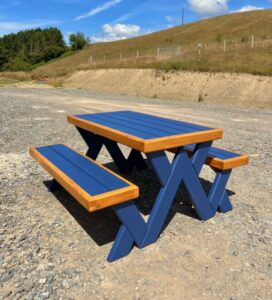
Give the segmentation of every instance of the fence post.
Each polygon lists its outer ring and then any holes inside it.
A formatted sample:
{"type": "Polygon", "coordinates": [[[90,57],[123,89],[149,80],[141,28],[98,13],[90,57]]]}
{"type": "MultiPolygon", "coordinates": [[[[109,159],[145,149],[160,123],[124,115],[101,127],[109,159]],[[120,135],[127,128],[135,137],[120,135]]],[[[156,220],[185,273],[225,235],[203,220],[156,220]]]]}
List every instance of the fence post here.
{"type": "Polygon", "coordinates": [[[224,52],[226,52],[226,40],[224,40],[224,52]]]}
{"type": "Polygon", "coordinates": [[[106,55],[104,55],[103,60],[105,64],[106,59],[106,55]]]}
{"type": "Polygon", "coordinates": [[[253,34],[252,36],[251,43],[251,49],[255,48],[254,47],[254,43],[255,39],[253,34]]]}
{"type": "Polygon", "coordinates": [[[136,57],[136,59],[139,59],[139,50],[137,50],[136,57]]]}
{"type": "Polygon", "coordinates": [[[120,62],[122,59],[122,53],[120,53],[120,62]]]}
{"type": "Polygon", "coordinates": [[[90,56],[88,62],[90,64],[94,63],[93,62],[93,58],[94,57],[90,56]]]}
{"type": "Polygon", "coordinates": [[[159,58],[160,52],[160,48],[157,48],[157,55],[159,58]]]}

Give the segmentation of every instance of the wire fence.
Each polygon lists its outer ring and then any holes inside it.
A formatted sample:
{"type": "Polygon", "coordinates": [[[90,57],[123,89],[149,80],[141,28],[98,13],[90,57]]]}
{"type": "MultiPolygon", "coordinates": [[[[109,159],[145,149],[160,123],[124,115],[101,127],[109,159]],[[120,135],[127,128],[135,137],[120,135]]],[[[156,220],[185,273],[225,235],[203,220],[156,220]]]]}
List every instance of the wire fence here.
{"type": "Polygon", "coordinates": [[[210,43],[200,43],[186,47],[179,46],[161,47],[149,50],[136,50],[132,52],[122,52],[108,53],[97,55],[90,55],[86,64],[92,65],[107,64],[114,64],[138,63],[142,64],[165,60],[193,58],[199,57],[200,58],[204,55],[211,53],[222,53],[235,52],[239,53],[243,51],[253,51],[256,49],[272,49],[272,39],[267,38],[257,37],[252,35],[248,37],[246,36],[238,40],[230,39],[223,39],[218,37],[216,42],[210,43]]]}

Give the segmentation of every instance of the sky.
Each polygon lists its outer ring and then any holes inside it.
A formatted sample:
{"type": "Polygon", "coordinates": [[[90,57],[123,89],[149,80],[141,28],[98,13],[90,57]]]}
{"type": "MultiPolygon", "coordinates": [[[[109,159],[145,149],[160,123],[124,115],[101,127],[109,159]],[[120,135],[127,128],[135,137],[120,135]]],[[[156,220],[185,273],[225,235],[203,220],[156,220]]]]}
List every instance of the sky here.
{"type": "Polygon", "coordinates": [[[181,11],[184,10],[184,22],[188,23],[214,16],[243,11],[272,8],[272,0],[182,0],[117,0],[0,0],[0,36],[13,32],[38,27],[44,28],[52,26],[60,28],[63,33],[66,40],[68,41],[69,34],[80,31],[85,33],[85,35],[91,38],[91,42],[109,41],[114,40],[123,39],[148,33],[175,26],[181,23],[182,15],[181,11]]]}

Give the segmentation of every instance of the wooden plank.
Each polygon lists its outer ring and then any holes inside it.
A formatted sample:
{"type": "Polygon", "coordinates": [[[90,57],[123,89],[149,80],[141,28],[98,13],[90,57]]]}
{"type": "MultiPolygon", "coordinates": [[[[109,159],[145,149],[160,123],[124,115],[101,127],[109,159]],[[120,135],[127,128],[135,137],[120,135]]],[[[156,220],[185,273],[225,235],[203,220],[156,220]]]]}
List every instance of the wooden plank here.
{"type": "Polygon", "coordinates": [[[107,138],[109,139],[128,146],[139,151],[143,152],[143,150],[144,140],[128,134],[123,133],[119,131],[112,129],[109,128],[105,126],[99,125],[96,123],[84,120],[78,117],[72,116],[68,116],[67,119],[68,122],[76,126],[91,132],[107,138]]]}
{"type": "MultiPolygon", "coordinates": [[[[49,174],[59,182],[61,186],[65,189],[82,205],[90,212],[98,210],[111,206],[134,199],[136,199],[139,195],[139,188],[135,185],[126,180],[123,180],[129,184],[129,186],[113,191],[103,193],[103,194],[92,196],[89,194],[70,178],[66,174],[62,172],[52,163],[47,159],[39,152],[35,148],[31,148],[30,151],[31,156],[38,161],[49,174]]],[[[122,179],[122,177],[109,170],[103,166],[101,167],[118,177],[122,179]]],[[[87,159],[92,160],[88,158],[87,159]]]]}
{"type": "Polygon", "coordinates": [[[223,137],[223,133],[222,129],[216,129],[204,130],[191,133],[187,133],[159,138],[155,138],[146,140],[130,134],[125,133],[109,127],[98,124],[94,122],[88,121],[76,116],[68,116],[68,122],[76,126],[84,129],[107,138],[117,142],[128,146],[141,152],[147,153],[156,151],[165,150],[180,146],[219,139],[223,137]]]}
{"type": "Polygon", "coordinates": [[[147,153],[156,151],[161,150],[165,150],[170,149],[174,147],[179,147],[191,144],[209,141],[220,139],[223,137],[223,131],[220,129],[211,129],[213,130],[202,131],[191,133],[160,138],[149,140],[144,142],[144,148],[143,152],[147,153]]]}
{"type": "MultiPolygon", "coordinates": [[[[205,164],[206,164],[213,168],[220,170],[227,170],[246,165],[249,163],[249,156],[245,154],[241,155],[225,149],[221,150],[227,151],[231,153],[237,154],[237,156],[229,158],[224,159],[208,155],[206,159],[205,164]]],[[[177,148],[173,149],[167,150],[171,152],[176,154],[177,148]]],[[[187,150],[188,155],[192,155],[193,151],[188,149],[187,150]]],[[[215,148],[219,150],[221,149],[219,148],[215,148]]]]}

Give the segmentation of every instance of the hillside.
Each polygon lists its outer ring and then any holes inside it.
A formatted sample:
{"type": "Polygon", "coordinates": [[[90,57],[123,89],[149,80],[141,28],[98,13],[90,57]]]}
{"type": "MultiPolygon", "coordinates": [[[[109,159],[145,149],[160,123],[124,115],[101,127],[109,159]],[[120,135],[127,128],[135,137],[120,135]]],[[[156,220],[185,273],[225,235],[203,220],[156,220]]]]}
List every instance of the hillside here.
{"type": "MultiPolygon", "coordinates": [[[[176,27],[147,35],[131,39],[113,42],[94,44],[72,56],[61,59],[38,68],[36,72],[51,76],[62,76],[80,69],[96,67],[95,62],[103,60],[103,56],[107,58],[107,61],[103,63],[108,67],[119,66],[126,67],[135,66],[135,62],[127,63],[130,57],[134,59],[137,51],[145,56],[155,57],[156,49],[160,47],[182,46],[182,49],[187,49],[188,56],[184,57],[189,61],[180,65],[181,69],[190,69],[194,70],[194,66],[200,70],[203,70],[197,66],[198,56],[197,45],[201,43],[212,50],[204,51],[201,64],[204,71],[230,71],[245,72],[271,75],[272,35],[272,10],[263,10],[243,13],[230,14],[176,27]],[[250,41],[253,34],[255,38],[255,41],[259,43],[257,47],[250,52],[250,41]],[[224,39],[226,39],[229,51],[222,52],[224,39]],[[91,55],[94,62],[91,66],[87,64],[91,55]],[[120,62],[120,53],[122,53],[123,62],[120,62]]],[[[150,62],[154,64],[154,60],[144,61],[138,60],[136,66],[150,66],[150,62]]],[[[176,62],[173,68],[178,68],[176,62]]]]}

